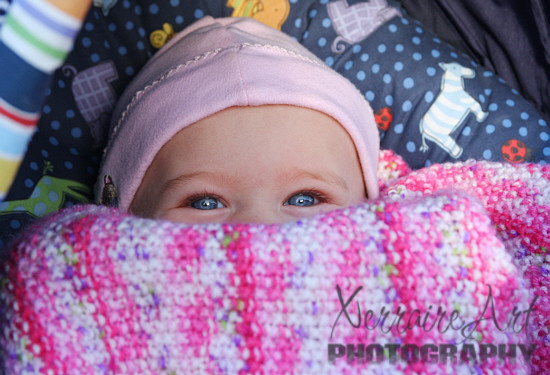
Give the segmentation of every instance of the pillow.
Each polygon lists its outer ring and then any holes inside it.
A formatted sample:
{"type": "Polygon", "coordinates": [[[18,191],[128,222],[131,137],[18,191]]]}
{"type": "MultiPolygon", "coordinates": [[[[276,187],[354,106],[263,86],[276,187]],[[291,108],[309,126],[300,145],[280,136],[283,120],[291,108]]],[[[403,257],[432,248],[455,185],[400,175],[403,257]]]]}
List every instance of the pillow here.
{"type": "Polygon", "coordinates": [[[375,111],[391,110],[393,118],[392,124],[381,122],[382,148],[397,150],[414,169],[434,163],[469,159],[517,162],[525,161],[546,162],[550,160],[550,133],[546,121],[534,110],[533,106],[491,72],[478,65],[469,57],[459,52],[424,29],[419,23],[397,9],[389,6],[384,0],[353,3],[339,0],[330,2],[325,6],[319,5],[307,13],[307,21],[303,18],[296,18],[294,27],[301,31],[300,41],[328,64],[355,83],[371,104],[375,111]]]}
{"type": "MultiPolygon", "coordinates": [[[[4,202],[0,202],[0,251],[18,231],[37,218],[61,208],[92,200],[92,188],[95,182],[111,112],[117,99],[125,86],[160,46],[158,41],[164,38],[164,43],[170,36],[172,31],[165,32],[168,23],[179,31],[207,13],[222,16],[223,4],[212,1],[169,1],[163,9],[155,2],[144,5],[139,1],[105,0],[93,2],[101,6],[92,7],[65,65],[55,73],[50,92],[45,103],[38,130],[34,135],[17,176],[4,202]]],[[[230,15],[230,8],[226,8],[225,15],[230,15]]]]}
{"type": "Polygon", "coordinates": [[[495,160],[545,162],[550,161],[549,131],[546,123],[525,100],[498,78],[423,29],[421,25],[384,1],[273,0],[269,1],[170,0],[165,2],[128,0],[96,0],[85,22],[74,49],[64,66],[56,72],[37,132],[33,138],[15,181],[0,209],[0,251],[11,238],[28,223],[50,212],[91,199],[91,189],[96,179],[110,113],[118,96],[140,68],[172,35],[206,14],[214,16],[252,16],[291,35],[354,83],[370,102],[377,115],[383,147],[398,151],[413,168],[440,162],[471,158],[495,160]],[[453,79],[456,97],[441,92],[442,82],[449,82],[453,79]],[[453,114],[440,112],[443,107],[453,107],[453,114]],[[459,94],[466,101],[461,105],[455,104],[459,94]]]}

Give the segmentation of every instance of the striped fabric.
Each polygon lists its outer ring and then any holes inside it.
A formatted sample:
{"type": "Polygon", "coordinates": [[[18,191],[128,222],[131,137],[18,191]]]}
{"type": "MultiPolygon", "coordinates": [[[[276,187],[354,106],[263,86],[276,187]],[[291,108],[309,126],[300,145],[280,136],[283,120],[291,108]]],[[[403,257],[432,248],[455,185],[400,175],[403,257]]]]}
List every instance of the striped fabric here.
{"type": "Polygon", "coordinates": [[[73,40],[79,30],[81,22],[77,19],[65,13],[43,0],[34,1],[26,0],[18,0],[10,8],[0,35],[0,40],[13,50],[24,60],[36,68],[46,73],[51,73],[61,65],[72,46],[73,40]]]}
{"type": "Polygon", "coordinates": [[[6,192],[10,185],[12,178],[16,173],[21,160],[24,155],[28,143],[34,131],[36,122],[38,121],[38,114],[26,112],[18,109],[12,106],[0,97],[0,190],[0,194],[6,192]]]}
{"type": "Polygon", "coordinates": [[[72,46],[82,22],[43,0],[15,0],[9,8],[0,31],[0,75],[4,79],[0,89],[0,201],[3,200],[16,174],[39,118],[41,108],[52,74],[64,61],[72,46]]]}

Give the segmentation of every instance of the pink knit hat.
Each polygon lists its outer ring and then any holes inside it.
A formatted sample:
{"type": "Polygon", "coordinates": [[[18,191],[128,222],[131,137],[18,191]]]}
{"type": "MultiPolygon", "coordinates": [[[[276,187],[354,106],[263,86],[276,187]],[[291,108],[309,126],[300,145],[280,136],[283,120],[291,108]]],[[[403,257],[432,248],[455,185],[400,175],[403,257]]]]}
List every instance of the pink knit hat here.
{"type": "Polygon", "coordinates": [[[162,146],[183,128],[227,108],[236,106],[291,105],[313,109],[329,115],[343,126],[354,142],[360,161],[368,198],[378,197],[377,169],[379,146],[379,137],[372,110],[367,102],[353,84],[330,68],[289,36],[249,18],[221,18],[204,17],[175,36],[145,65],[120,98],[114,111],[108,144],[105,151],[96,188],[97,200],[101,196],[105,175],[111,175],[118,190],[120,210],[127,212],[147,169],[162,146]]]}

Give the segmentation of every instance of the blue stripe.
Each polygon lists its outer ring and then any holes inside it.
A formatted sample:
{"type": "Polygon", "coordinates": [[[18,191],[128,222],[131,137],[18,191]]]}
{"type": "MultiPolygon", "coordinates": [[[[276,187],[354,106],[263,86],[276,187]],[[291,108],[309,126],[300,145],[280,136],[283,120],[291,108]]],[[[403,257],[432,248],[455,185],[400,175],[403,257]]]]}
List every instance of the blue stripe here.
{"type": "Polygon", "coordinates": [[[3,117],[0,117],[0,149],[3,153],[8,155],[14,157],[22,158],[27,150],[27,146],[30,141],[32,134],[27,135],[19,134],[10,129],[3,121],[3,117]]]}
{"type": "MultiPolygon", "coordinates": [[[[459,110],[452,109],[440,101],[434,102],[434,106],[442,112],[447,116],[452,118],[456,121],[458,121],[462,116],[466,109],[464,108],[463,108],[459,110]]],[[[433,111],[428,112],[432,113],[435,118],[439,119],[433,111]]],[[[443,122],[442,118],[439,122],[443,122]]]]}
{"type": "Polygon", "coordinates": [[[26,10],[26,12],[38,21],[45,25],[49,28],[57,32],[70,38],[73,38],[76,34],[78,30],[65,26],[55,21],[54,19],[48,18],[41,12],[32,5],[29,1],[25,0],[18,0],[17,4],[22,8],[26,10]]]}
{"type": "Polygon", "coordinates": [[[47,91],[50,85],[51,79],[50,75],[43,73],[32,66],[22,59],[0,40],[0,75],[1,79],[0,86],[0,97],[13,106],[26,112],[37,113],[41,111],[44,99],[47,91]]]}

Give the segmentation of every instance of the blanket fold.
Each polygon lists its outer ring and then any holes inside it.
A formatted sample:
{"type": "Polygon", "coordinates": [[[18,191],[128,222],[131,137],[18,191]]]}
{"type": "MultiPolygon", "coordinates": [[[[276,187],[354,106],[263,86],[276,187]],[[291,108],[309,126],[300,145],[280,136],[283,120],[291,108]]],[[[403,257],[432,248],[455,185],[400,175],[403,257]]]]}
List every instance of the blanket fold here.
{"type": "Polygon", "coordinates": [[[548,368],[550,313],[548,263],[550,215],[550,168],[542,165],[472,162],[437,165],[411,172],[400,158],[385,150],[380,157],[382,194],[378,200],[291,223],[276,225],[187,225],[126,216],[114,209],[90,205],[70,208],[48,217],[28,230],[14,242],[11,258],[4,266],[0,287],[2,356],[8,373],[173,374],[336,374],[425,373],[444,374],[497,373],[510,374],[545,373],[548,368]]]}

